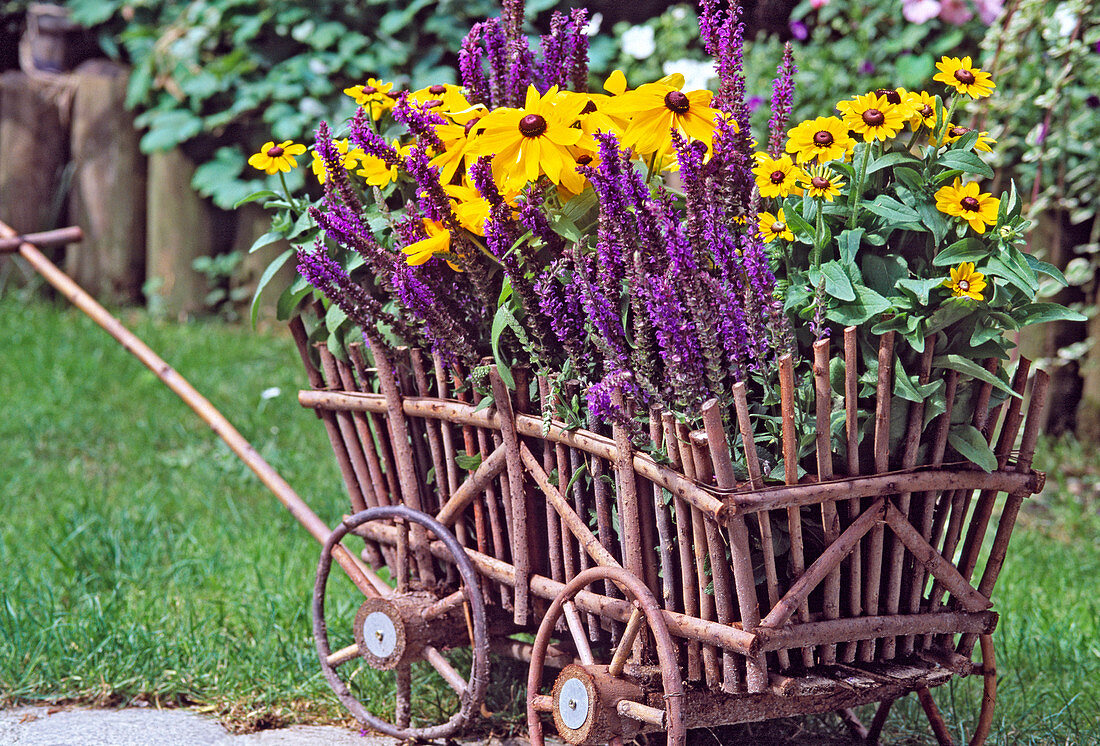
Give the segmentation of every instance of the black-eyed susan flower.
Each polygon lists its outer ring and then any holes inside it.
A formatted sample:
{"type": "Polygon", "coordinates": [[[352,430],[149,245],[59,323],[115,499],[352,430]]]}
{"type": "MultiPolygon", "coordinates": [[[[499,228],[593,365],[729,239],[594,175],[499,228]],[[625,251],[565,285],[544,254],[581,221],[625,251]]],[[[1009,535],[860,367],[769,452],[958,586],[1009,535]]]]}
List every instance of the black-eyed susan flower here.
{"type": "Polygon", "coordinates": [[[818,117],[801,123],[789,132],[785,150],[793,155],[798,162],[807,163],[815,159],[820,163],[827,161],[848,158],[855,146],[855,141],[850,137],[848,127],[837,117],[818,117]]]}
{"type": "Polygon", "coordinates": [[[942,187],[935,193],[936,205],[938,210],[950,216],[959,217],[968,222],[973,229],[980,234],[984,233],[987,225],[996,224],[1000,200],[989,193],[981,193],[977,182],[962,184],[957,177],[951,185],[942,187]]]}
{"type": "Polygon", "coordinates": [[[812,167],[805,173],[802,183],[812,198],[831,202],[840,192],[840,188],[846,183],[825,165],[819,164],[812,167]]]}
{"type": "Polygon", "coordinates": [[[906,118],[906,110],[902,107],[891,103],[886,96],[873,92],[855,96],[853,100],[839,102],[836,107],[841,113],[844,124],[851,130],[862,136],[865,142],[871,142],[875,140],[886,140],[895,137],[904,126],[906,118]]]}
{"type": "Polygon", "coordinates": [[[973,66],[971,56],[966,56],[960,59],[945,56],[935,65],[939,71],[932,79],[955,89],[959,93],[969,95],[973,99],[979,99],[991,95],[992,90],[996,87],[991,78],[991,74],[973,66]]]}
{"type": "Polygon", "coordinates": [[[555,107],[558,90],[555,85],[543,96],[533,86],[528,87],[524,108],[497,108],[478,121],[476,140],[471,146],[471,155],[493,154],[493,172],[498,185],[508,191],[519,191],[526,183],[535,181],[544,173],[553,183],[561,185],[573,193],[578,193],[583,189],[584,177],[576,171],[577,163],[569,148],[576,145],[582,136],[581,130],[571,126],[574,122],[564,117],[561,110],[555,107]]]}
{"type": "Polygon", "coordinates": [[[758,152],[756,156],[756,164],[753,169],[760,194],[764,198],[783,198],[794,192],[800,192],[798,185],[806,173],[800,167],[796,166],[789,156],[784,155],[774,159],[766,153],[758,152]]]}
{"type": "Polygon", "coordinates": [[[272,141],[266,142],[259,150],[248,159],[248,164],[270,175],[280,172],[289,173],[292,169],[297,167],[296,157],[306,151],[306,146],[287,140],[277,145],[272,141]]]}
{"type": "Polygon", "coordinates": [[[950,277],[941,284],[950,289],[955,297],[965,297],[979,301],[983,300],[982,291],[986,288],[987,283],[983,274],[975,271],[975,265],[971,262],[962,262],[959,267],[950,269],[950,277]]]}
{"type": "MultiPolygon", "coordinates": [[[[944,133],[940,145],[952,143],[973,130],[967,127],[952,125],[948,125],[944,133]]],[[[992,152],[992,145],[996,144],[996,140],[989,135],[987,131],[980,131],[977,139],[974,144],[974,149],[983,152],[992,152]]]]}
{"type": "Polygon", "coordinates": [[[353,98],[358,105],[368,110],[372,119],[377,121],[383,113],[393,108],[395,101],[394,97],[390,95],[394,83],[386,83],[370,77],[366,84],[352,86],[343,90],[345,94],[353,98]]]}
{"type": "MultiPolygon", "coordinates": [[[[333,145],[340,157],[340,163],[343,168],[349,170],[355,167],[358,162],[367,155],[361,148],[349,148],[349,143],[347,138],[337,140],[333,140],[333,145]]],[[[312,150],[312,158],[311,169],[320,184],[324,184],[327,179],[327,174],[324,161],[316,150],[312,150]]]]}
{"type": "Polygon", "coordinates": [[[794,240],[794,235],[785,221],[784,211],[781,207],[774,216],[771,212],[763,212],[759,213],[758,218],[759,229],[763,237],[765,244],[779,238],[789,241],[794,240]]]}
{"type": "Polygon", "coordinates": [[[610,114],[630,120],[623,134],[623,146],[634,149],[639,155],[647,155],[654,152],[667,153],[673,149],[671,131],[675,130],[688,137],[705,142],[710,148],[719,111],[710,107],[712,92],[704,90],[681,92],[685,79],[679,74],[673,74],[653,83],[649,83],[611,98],[604,109],[610,114]]]}
{"type": "Polygon", "coordinates": [[[451,234],[440,221],[424,220],[422,225],[427,238],[417,241],[402,249],[406,257],[406,264],[414,266],[423,264],[437,254],[449,252],[451,241],[451,234]]]}
{"type": "Polygon", "coordinates": [[[937,124],[936,107],[936,97],[923,91],[919,92],[910,92],[908,98],[912,111],[908,121],[913,132],[922,126],[933,132],[937,124]]]}
{"type": "MultiPolygon", "coordinates": [[[[356,170],[356,174],[363,177],[368,185],[383,188],[398,179],[399,169],[398,165],[391,165],[379,158],[359,150],[360,168],[356,170]]],[[[412,145],[403,145],[396,139],[391,142],[393,149],[397,151],[403,161],[412,151],[412,145]]]]}

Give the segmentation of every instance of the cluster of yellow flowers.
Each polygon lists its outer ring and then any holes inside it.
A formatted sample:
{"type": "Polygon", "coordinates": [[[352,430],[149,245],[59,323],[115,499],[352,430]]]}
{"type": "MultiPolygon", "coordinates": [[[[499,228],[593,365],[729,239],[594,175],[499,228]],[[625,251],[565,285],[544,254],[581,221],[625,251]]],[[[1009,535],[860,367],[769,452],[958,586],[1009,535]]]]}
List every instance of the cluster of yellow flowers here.
{"type": "MultiPolygon", "coordinates": [[[[504,197],[511,203],[525,186],[545,175],[566,199],[583,191],[587,180],[576,168],[581,164],[599,165],[599,145],[595,133],[614,133],[622,145],[663,171],[676,169],[671,130],[711,146],[720,111],[711,108],[711,91],[682,91],[686,80],[678,73],[628,91],[624,74],[617,70],[604,82],[604,93],[581,93],[553,88],[542,94],[530,86],[523,106],[488,109],[482,104],[470,104],[459,85],[436,85],[408,93],[409,102],[440,116],[445,122],[434,129],[443,147],[431,160],[452,200],[459,223],[473,234],[482,235],[489,205],[471,184],[467,170],[480,155],[493,155],[493,175],[504,197]]],[[[343,141],[336,142],[345,168],[363,177],[367,185],[384,187],[397,177],[397,169],[343,141]]],[[[372,79],[344,91],[376,121],[396,104],[393,84],[372,79]]],[[[410,264],[417,264],[449,249],[449,236],[440,224],[424,225],[428,238],[405,249],[410,264]]],[[[322,184],[325,178],[324,164],[315,152],[312,170],[322,184]]],[[[288,150],[279,161],[279,170],[288,171],[296,164],[288,150]]],[[[249,161],[261,170],[269,163],[263,150],[249,161]]],[[[393,142],[398,151],[406,154],[411,145],[393,142]]]]}
{"type": "MultiPolygon", "coordinates": [[[[820,117],[802,122],[789,131],[784,154],[775,157],[763,152],[757,152],[754,173],[760,197],[780,200],[792,194],[798,196],[808,192],[813,199],[832,202],[846,182],[828,166],[833,161],[850,161],[858,138],[867,143],[892,141],[907,128],[914,134],[905,151],[916,145],[918,136],[923,135],[927,143],[939,147],[952,143],[972,130],[949,122],[940,127],[939,117],[944,114],[935,96],[923,91],[881,89],[838,102],[836,106],[839,116],[820,117]]],[[[997,220],[999,199],[988,193],[982,193],[975,182],[963,183],[957,177],[952,184],[940,188],[935,195],[937,209],[950,216],[961,218],[980,235],[997,220]]],[[[995,86],[989,73],[974,67],[970,57],[957,58],[943,57],[937,65],[938,72],[933,79],[952,88],[957,94],[979,99],[990,95],[995,86]]],[[[971,265],[952,270],[952,279],[945,282],[955,295],[980,299],[985,280],[971,265]]],[[[766,243],[779,239],[794,241],[794,235],[787,225],[783,209],[763,211],[758,214],[759,228],[766,243]]],[[[990,152],[995,141],[983,130],[973,145],[976,150],[990,152]]]]}

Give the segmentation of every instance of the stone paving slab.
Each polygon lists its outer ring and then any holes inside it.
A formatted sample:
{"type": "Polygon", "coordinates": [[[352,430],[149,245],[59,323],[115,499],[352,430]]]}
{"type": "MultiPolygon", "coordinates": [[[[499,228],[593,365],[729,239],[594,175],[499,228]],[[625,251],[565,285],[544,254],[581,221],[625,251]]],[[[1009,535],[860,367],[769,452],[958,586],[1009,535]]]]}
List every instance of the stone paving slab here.
{"type": "MultiPolygon", "coordinates": [[[[383,736],[365,736],[356,731],[330,726],[296,726],[233,736],[221,725],[208,717],[185,710],[159,710],[147,708],[107,709],[66,708],[35,706],[0,710],[0,746],[164,746],[398,746],[399,740],[383,736]]],[[[494,746],[517,746],[528,743],[520,738],[503,742],[493,739],[494,746]]]]}

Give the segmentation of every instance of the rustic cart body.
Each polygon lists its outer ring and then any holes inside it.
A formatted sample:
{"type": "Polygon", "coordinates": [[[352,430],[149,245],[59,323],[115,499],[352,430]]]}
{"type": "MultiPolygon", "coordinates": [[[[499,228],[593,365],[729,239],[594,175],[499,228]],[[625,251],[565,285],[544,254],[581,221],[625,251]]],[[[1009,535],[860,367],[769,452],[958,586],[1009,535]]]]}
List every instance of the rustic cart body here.
{"type": "MultiPolygon", "coordinates": [[[[323,546],[314,592],[314,629],[322,671],[353,715],[377,730],[405,737],[444,737],[457,732],[483,708],[491,651],[529,660],[526,702],[531,740],[540,744],[546,721],[570,744],[615,742],[648,731],[667,731],[670,743],[683,744],[689,728],[836,711],[863,740],[875,741],[893,700],[915,691],[941,744],[952,739],[928,691],[958,675],[984,676],[983,702],[972,742],[981,743],[990,729],[996,681],[991,634],[998,620],[990,599],[1021,502],[1042,487],[1043,476],[1030,469],[1048,377],[1020,359],[1012,383],[1014,395],[990,409],[991,383],[975,382],[972,424],[989,440],[998,462],[992,473],[944,459],[959,375],[945,372],[946,408],[925,428],[923,403],[910,403],[902,422],[891,422],[893,335],[879,339],[876,417],[867,434],[873,441],[870,463],[860,463],[856,415],[858,362],[852,329],[834,352],[845,364],[841,394],[829,383],[830,341],[814,345],[815,407],[804,415],[816,424],[817,474],[797,476],[793,360],[780,360],[785,485],[767,485],[755,450],[744,386],[736,386],[729,424],[714,402],[704,407],[704,428],[691,432],[667,412],[636,413],[635,422],[648,421],[649,448],[639,448],[638,435],[618,425],[600,433],[555,420],[553,395],[569,386],[516,370],[511,390],[493,369],[487,374],[492,401],[484,403],[456,372],[420,350],[391,350],[370,336],[340,360],[323,345],[311,345],[301,318],[291,325],[311,382],[298,398],[324,421],[350,497],[350,514],[331,531],[206,400],[55,267],[29,242],[0,224],[1,250],[17,251],[62,292],[138,356],[203,417],[323,546]],[[422,659],[457,694],[458,707],[434,724],[414,720],[411,664],[422,659]],[[397,699],[381,718],[356,698],[342,673],[353,660],[393,674],[397,699]],[[335,612],[329,581],[334,560],[363,597],[351,613],[335,612]],[[829,432],[833,413],[844,418],[846,445],[835,458],[829,432]],[[881,702],[871,723],[860,724],[851,707],[881,702]],[[891,426],[904,432],[894,454],[889,449],[891,426]],[[469,649],[461,664],[445,650],[469,649]],[[745,467],[740,479],[730,453],[745,467]],[[971,661],[980,641],[981,662],[971,661]],[[341,632],[348,644],[332,645],[341,632]]],[[[922,383],[931,376],[931,352],[923,357],[922,383]]],[[[74,236],[36,238],[40,245],[74,236]]]]}

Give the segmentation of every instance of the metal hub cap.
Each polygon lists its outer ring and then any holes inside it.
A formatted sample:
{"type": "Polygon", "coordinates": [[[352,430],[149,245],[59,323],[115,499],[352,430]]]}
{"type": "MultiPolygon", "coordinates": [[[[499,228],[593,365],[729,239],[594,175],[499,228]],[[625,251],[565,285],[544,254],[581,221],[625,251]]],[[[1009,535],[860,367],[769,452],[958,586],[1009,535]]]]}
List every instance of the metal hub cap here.
{"type": "Polygon", "coordinates": [[[380,659],[389,658],[394,652],[397,642],[397,633],[393,622],[387,614],[375,611],[367,615],[363,623],[363,640],[370,653],[380,659]]]}
{"type": "Polygon", "coordinates": [[[587,720],[590,706],[588,690],[578,678],[569,678],[560,689],[558,707],[563,723],[571,729],[576,730],[582,727],[587,720]]]}

